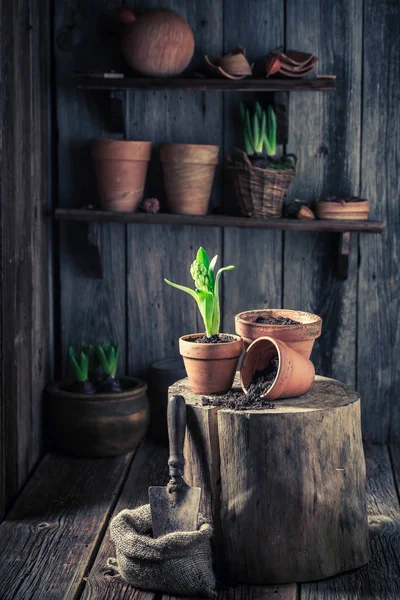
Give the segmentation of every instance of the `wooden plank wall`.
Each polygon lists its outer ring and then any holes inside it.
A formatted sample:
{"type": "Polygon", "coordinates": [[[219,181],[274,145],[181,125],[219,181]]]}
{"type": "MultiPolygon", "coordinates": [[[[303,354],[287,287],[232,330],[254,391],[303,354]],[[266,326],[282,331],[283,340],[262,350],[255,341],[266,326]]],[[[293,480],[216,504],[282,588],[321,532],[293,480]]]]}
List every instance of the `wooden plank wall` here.
{"type": "Polygon", "coordinates": [[[41,451],[41,399],[44,383],[49,377],[50,321],[49,262],[49,222],[47,216],[50,178],[49,147],[50,84],[49,80],[50,46],[50,4],[46,1],[39,3],[28,0],[17,0],[11,3],[4,0],[0,3],[1,36],[0,43],[0,157],[1,161],[0,186],[0,395],[0,518],[38,459],[41,451]]]}
{"type": "MultiPolygon", "coordinates": [[[[165,6],[175,9],[187,18],[197,38],[194,65],[205,52],[211,56],[243,43],[252,59],[279,45],[318,53],[318,74],[337,74],[337,93],[296,93],[290,97],[290,125],[288,150],[299,156],[299,172],[290,196],[312,201],[321,194],[360,193],[372,200],[371,218],[385,218],[389,227],[383,236],[353,236],[349,279],[343,283],[332,275],[336,238],[321,234],[179,227],[108,224],[103,227],[105,277],[103,281],[89,279],[82,271],[76,243],[77,225],[61,224],[60,253],[60,345],[63,355],[68,344],[114,336],[123,344],[128,372],[144,374],[151,362],[176,353],[178,336],[201,327],[193,300],[163,285],[163,276],[182,283],[190,283],[187,267],[200,243],[212,253],[219,253],[225,264],[236,264],[236,271],[225,274],[222,288],[225,330],[232,331],[234,314],[248,308],[283,306],[316,312],[324,318],[324,331],[312,355],[319,373],[335,377],[361,390],[363,405],[364,437],[373,442],[399,441],[400,405],[397,401],[400,386],[398,309],[398,255],[395,233],[399,218],[397,165],[398,157],[399,56],[397,37],[400,21],[400,9],[396,0],[337,0],[281,0],[260,1],[218,0],[190,3],[180,0],[148,0],[139,7],[165,6]]],[[[93,136],[111,136],[101,115],[98,96],[76,92],[68,80],[73,69],[119,68],[118,41],[112,15],[120,0],[70,0],[66,3],[55,0],[55,40],[67,24],[75,23],[67,49],[55,44],[59,149],[59,206],[72,207],[95,201],[96,195],[88,142],[93,136]]],[[[217,143],[221,147],[220,164],[231,145],[241,141],[234,121],[240,94],[179,92],[131,92],[127,105],[128,139],[148,139],[154,141],[154,157],[149,172],[147,193],[164,199],[156,146],[163,141],[217,143]]],[[[212,196],[212,206],[231,206],[232,199],[229,184],[220,167],[212,196]]]]}

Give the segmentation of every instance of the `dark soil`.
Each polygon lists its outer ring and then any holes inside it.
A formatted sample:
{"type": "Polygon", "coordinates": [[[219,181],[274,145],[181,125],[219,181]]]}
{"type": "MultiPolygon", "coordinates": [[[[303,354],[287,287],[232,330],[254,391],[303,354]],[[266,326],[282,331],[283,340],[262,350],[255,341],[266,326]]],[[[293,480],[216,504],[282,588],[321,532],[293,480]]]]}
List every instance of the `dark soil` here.
{"type": "Polygon", "coordinates": [[[278,325],[293,325],[302,324],[298,322],[289,318],[283,317],[284,316],[272,317],[266,317],[260,316],[255,319],[255,323],[269,324],[278,325]]]}
{"type": "Polygon", "coordinates": [[[111,376],[107,376],[97,387],[97,393],[103,394],[114,393],[118,393],[122,391],[121,386],[119,380],[111,376]]]}
{"type": "Polygon", "coordinates": [[[267,398],[261,398],[260,395],[266,392],[271,386],[277,374],[279,363],[278,357],[274,357],[264,371],[258,371],[254,374],[253,381],[249,387],[247,395],[240,391],[231,391],[224,395],[220,396],[211,396],[203,397],[201,401],[203,406],[218,406],[234,410],[258,410],[275,408],[275,405],[270,403],[267,398]]]}
{"type": "Polygon", "coordinates": [[[212,344],[219,343],[225,343],[235,341],[235,338],[227,334],[217,334],[210,337],[208,337],[205,335],[194,340],[194,343],[204,343],[209,344],[214,343],[212,344]]]}
{"type": "Polygon", "coordinates": [[[355,196],[341,197],[343,196],[331,196],[327,197],[321,198],[322,201],[327,202],[344,204],[348,203],[359,202],[363,202],[367,201],[363,198],[362,198],[355,196]]]}
{"type": "Polygon", "coordinates": [[[293,169],[294,165],[293,161],[290,157],[284,156],[278,158],[276,157],[267,157],[260,155],[254,154],[256,155],[248,156],[253,166],[260,168],[273,168],[279,170],[293,169]]]}

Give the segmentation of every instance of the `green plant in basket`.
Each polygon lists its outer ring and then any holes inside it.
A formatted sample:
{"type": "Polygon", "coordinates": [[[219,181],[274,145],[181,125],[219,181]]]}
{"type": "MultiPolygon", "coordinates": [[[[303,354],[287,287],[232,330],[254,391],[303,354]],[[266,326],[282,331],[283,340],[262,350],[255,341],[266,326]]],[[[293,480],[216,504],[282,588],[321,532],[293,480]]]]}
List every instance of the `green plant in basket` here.
{"type": "Polygon", "coordinates": [[[215,269],[218,255],[214,256],[211,262],[207,253],[204,248],[200,247],[197,253],[195,261],[192,264],[190,270],[191,275],[195,282],[195,290],[185,286],[174,283],[166,279],[164,281],[171,286],[176,288],[189,294],[195,299],[204,323],[207,337],[212,338],[219,334],[220,326],[220,309],[218,285],[222,272],[234,269],[234,266],[221,267],[215,274],[215,269]]]}
{"type": "Polygon", "coordinates": [[[105,344],[97,344],[95,349],[98,362],[103,372],[103,380],[99,387],[99,391],[103,393],[114,393],[121,392],[121,386],[119,381],[116,377],[117,368],[119,359],[120,351],[118,343],[112,343],[110,342],[105,344]]]}
{"type": "Polygon", "coordinates": [[[73,385],[73,391],[85,394],[93,394],[96,392],[96,388],[90,378],[91,365],[93,365],[94,355],[93,347],[83,343],[77,351],[73,346],[69,346],[68,353],[69,361],[75,376],[75,381],[73,385]]]}
{"type": "Polygon", "coordinates": [[[277,149],[277,121],[275,111],[270,104],[265,111],[261,106],[259,102],[255,103],[253,110],[246,106],[241,102],[239,106],[243,133],[244,143],[246,153],[254,166],[265,168],[272,168],[280,170],[293,169],[293,162],[291,155],[278,158],[276,157],[277,149]]]}

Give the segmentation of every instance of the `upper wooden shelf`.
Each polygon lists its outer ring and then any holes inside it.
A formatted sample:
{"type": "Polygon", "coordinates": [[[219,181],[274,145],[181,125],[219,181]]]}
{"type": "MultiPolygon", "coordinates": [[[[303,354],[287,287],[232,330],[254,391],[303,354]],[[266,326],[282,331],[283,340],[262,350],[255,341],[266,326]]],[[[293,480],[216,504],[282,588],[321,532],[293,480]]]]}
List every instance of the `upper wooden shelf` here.
{"type": "Polygon", "coordinates": [[[129,223],[148,224],[183,225],[218,227],[233,227],[278,230],[334,232],[335,233],[350,232],[381,233],[386,225],[380,221],[303,220],[283,218],[279,219],[268,219],[264,220],[239,216],[239,217],[215,214],[211,215],[199,216],[159,213],[154,214],[130,212],[126,213],[109,212],[100,210],[82,209],[70,209],[60,208],[55,210],[55,219],[62,220],[93,222],[105,222],[109,221],[129,223]]]}
{"type": "Polygon", "coordinates": [[[142,89],[151,90],[165,90],[182,89],[204,91],[266,92],[293,91],[331,91],[336,89],[336,79],[328,77],[316,77],[308,79],[283,79],[247,78],[240,80],[234,80],[214,78],[168,78],[126,77],[119,79],[96,77],[84,75],[74,75],[74,80],[78,88],[95,90],[116,91],[125,91],[142,89]]]}

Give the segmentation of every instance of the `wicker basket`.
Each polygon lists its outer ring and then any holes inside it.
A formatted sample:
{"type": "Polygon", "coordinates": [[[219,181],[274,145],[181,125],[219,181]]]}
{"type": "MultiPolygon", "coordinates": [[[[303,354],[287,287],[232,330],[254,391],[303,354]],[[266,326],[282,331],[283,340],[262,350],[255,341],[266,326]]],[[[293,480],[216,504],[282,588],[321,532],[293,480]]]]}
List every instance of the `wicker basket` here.
{"type": "Polygon", "coordinates": [[[253,166],[245,152],[237,148],[233,148],[227,156],[228,168],[231,171],[236,195],[242,212],[245,216],[264,218],[278,218],[282,216],[284,200],[292,180],[296,174],[297,157],[292,154],[288,155],[293,161],[293,169],[278,170],[271,168],[262,168],[253,166]]]}

